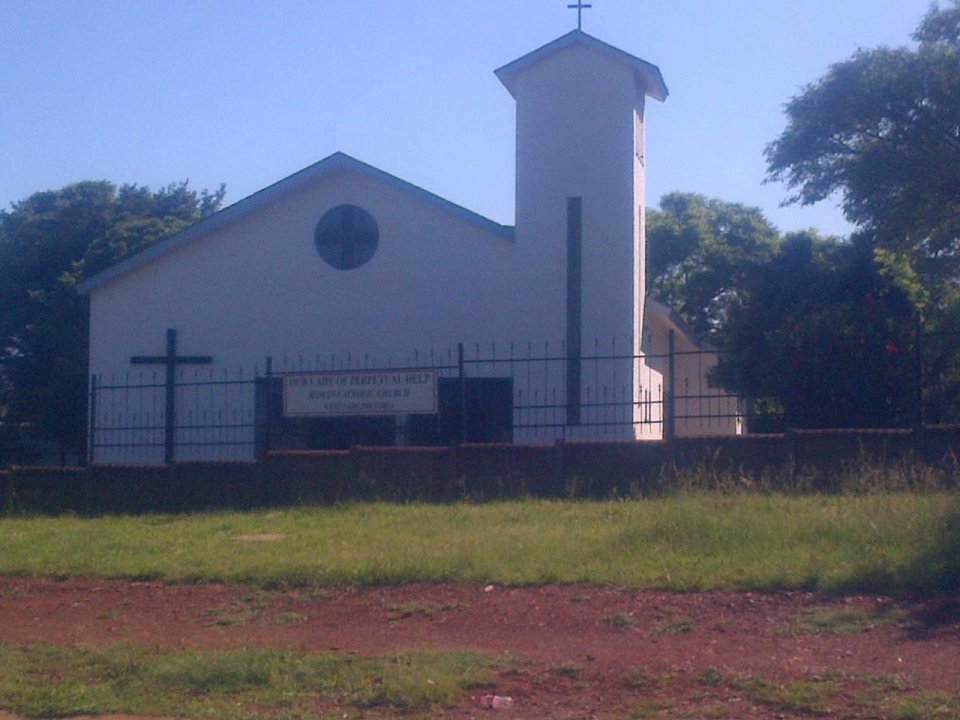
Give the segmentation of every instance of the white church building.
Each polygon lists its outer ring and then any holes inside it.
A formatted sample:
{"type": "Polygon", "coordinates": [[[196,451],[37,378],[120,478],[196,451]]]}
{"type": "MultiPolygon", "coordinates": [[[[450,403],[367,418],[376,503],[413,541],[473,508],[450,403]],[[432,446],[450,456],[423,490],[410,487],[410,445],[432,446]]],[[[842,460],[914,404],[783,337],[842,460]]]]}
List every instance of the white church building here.
{"type": "Polygon", "coordinates": [[[452,441],[551,442],[561,439],[631,440],[741,432],[735,400],[707,383],[706,370],[716,362],[666,307],[645,299],[645,111],[648,98],[664,102],[668,92],[658,67],[576,30],[498,69],[495,74],[516,101],[516,226],[503,226],[343,153],[335,153],[91,277],[78,288],[90,298],[91,445],[94,462],[252,459],[264,446],[316,448],[366,444],[434,444],[452,441]],[[684,410],[684,399],[702,410],[684,410]]]}

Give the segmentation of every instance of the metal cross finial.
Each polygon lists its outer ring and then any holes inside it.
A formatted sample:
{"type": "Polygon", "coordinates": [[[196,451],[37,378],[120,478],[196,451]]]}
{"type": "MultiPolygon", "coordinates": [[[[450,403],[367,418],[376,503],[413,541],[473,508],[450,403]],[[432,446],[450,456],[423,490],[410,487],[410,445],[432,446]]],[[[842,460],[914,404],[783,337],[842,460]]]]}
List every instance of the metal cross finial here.
{"type": "Polygon", "coordinates": [[[582,0],[578,0],[577,4],[571,4],[567,6],[570,9],[577,9],[578,13],[578,30],[582,30],[582,10],[588,8],[592,8],[592,4],[584,4],[582,0]]]}

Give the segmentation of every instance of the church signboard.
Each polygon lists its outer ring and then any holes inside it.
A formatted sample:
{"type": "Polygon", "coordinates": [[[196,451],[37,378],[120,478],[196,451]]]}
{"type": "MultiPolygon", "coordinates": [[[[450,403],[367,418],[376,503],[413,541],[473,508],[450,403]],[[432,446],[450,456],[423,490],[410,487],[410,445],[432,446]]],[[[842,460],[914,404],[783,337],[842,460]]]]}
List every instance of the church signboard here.
{"type": "Polygon", "coordinates": [[[288,374],[283,376],[284,415],[288,417],[315,417],[432,414],[438,413],[437,371],[429,369],[390,371],[347,371],[288,374]]]}

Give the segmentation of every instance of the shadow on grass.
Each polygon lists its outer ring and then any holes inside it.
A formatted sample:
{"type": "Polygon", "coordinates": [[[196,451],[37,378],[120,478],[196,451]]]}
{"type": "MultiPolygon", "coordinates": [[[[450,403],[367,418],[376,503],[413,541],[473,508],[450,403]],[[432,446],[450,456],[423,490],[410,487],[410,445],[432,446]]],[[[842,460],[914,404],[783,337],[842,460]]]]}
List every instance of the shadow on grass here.
{"type": "Polygon", "coordinates": [[[909,565],[887,571],[875,571],[861,574],[851,578],[836,589],[840,594],[859,593],[870,593],[899,596],[905,600],[914,620],[914,632],[919,636],[946,626],[960,625],[960,510],[955,510],[946,516],[937,541],[929,551],[913,559],[909,565]]]}
{"type": "Polygon", "coordinates": [[[917,624],[914,628],[914,635],[921,637],[929,634],[936,629],[960,624],[960,597],[956,596],[950,597],[939,597],[926,600],[917,605],[913,611],[913,617],[917,624]]]}
{"type": "Polygon", "coordinates": [[[944,626],[960,624],[960,511],[956,511],[947,516],[939,541],[935,548],[919,558],[916,564],[906,573],[908,587],[923,597],[914,612],[920,633],[944,626]]]}

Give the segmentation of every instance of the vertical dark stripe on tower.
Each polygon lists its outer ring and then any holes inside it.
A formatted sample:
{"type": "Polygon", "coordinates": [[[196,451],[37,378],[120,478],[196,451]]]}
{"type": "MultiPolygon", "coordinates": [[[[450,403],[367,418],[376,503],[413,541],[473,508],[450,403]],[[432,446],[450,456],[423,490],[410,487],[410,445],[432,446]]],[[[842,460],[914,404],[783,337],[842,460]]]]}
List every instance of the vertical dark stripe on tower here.
{"type": "Polygon", "coordinates": [[[567,322],[566,335],[566,381],[567,425],[579,425],[581,421],[581,374],[582,338],[582,197],[569,197],[567,203],[567,301],[566,318],[567,322]]]}

